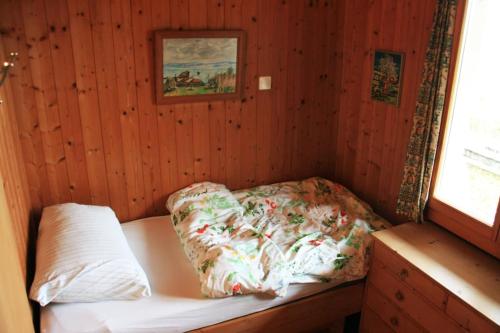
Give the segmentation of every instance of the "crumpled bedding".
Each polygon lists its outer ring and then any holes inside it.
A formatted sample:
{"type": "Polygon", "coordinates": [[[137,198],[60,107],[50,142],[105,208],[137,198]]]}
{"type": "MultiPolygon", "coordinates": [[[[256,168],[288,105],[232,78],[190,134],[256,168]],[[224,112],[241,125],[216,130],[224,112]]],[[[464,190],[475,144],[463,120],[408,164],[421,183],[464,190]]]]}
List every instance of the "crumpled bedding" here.
{"type": "Polygon", "coordinates": [[[325,179],[316,177],[300,181],[285,182],[230,192],[224,185],[207,182],[193,184],[172,194],[168,199],[167,206],[171,213],[174,227],[188,258],[199,275],[202,293],[208,297],[224,297],[238,294],[265,293],[277,296],[285,296],[289,283],[327,282],[337,284],[362,278],[367,272],[372,241],[371,232],[389,227],[390,224],[375,214],[370,207],[344,187],[325,179]]]}

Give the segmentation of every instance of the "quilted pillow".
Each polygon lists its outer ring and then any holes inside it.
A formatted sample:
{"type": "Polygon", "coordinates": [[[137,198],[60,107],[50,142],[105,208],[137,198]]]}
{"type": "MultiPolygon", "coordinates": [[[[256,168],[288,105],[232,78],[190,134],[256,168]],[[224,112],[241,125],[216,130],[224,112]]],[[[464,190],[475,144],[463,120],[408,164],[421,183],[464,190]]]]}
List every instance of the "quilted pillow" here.
{"type": "Polygon", "coordinates": [[[35,277],[30,292],[30,298],[44,306],[51,302],[92,302],[110,300],[125,300],[138,298],[151,295],[149,283],[145,274],[130,249],[118,220],[111,208],[107,207],[83,205],[72,203],[67,203],[46,207],[43,211],[38,234],[35,277]]]}

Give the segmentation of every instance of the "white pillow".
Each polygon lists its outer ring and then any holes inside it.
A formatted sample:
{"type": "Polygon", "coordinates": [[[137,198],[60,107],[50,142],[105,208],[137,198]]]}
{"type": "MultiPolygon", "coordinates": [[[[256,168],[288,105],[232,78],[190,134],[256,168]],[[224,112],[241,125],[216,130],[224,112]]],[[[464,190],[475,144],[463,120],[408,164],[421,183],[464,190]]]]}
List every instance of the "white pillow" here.
{"type": "Polygon", "coordinates": [[[146,276],[129,247],[118,220],[111,208],[68,203],[46,207],[43,211],[38,234],[35,277],[30,292],[30,298],[37,301],[43,306],[51,302],[92,302],[97,301],[134,299],[151,295],[149,283],[146,276]]]}

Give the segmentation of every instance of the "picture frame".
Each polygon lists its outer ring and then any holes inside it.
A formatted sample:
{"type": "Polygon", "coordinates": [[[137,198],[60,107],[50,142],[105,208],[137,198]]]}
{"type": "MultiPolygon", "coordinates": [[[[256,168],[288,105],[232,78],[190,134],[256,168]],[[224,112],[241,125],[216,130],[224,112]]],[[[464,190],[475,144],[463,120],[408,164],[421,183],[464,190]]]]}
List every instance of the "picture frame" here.
{"type": "Polygon", "coordinates": [[[401,98],[403,73],[404,68],[405,54],[401,52],[382,50],[375,50],[372,71],[371,90],[370,94],[372,99],[399,107],[401,98]]]}
{"type": "Polygon", "coordinates": [[[159,104],[188,103],[218,100],[241,99],[243,92],[244,62],[245,46],[245,32],[240,30],[193,30],[189,31],[173,30],[159,30],[154,32],[155,79],[156,101],[159,104]]]}

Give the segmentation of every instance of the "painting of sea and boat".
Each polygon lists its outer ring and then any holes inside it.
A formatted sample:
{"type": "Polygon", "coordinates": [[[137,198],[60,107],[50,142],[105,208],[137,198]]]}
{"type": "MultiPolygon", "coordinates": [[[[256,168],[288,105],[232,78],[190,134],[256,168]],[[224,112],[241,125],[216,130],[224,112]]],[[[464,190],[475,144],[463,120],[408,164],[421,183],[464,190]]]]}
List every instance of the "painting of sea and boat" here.
{"type": "Polygon", "coordinates": [[[155,40],[157,103],[164,103],[192,102],[219,99],[239,98],[241,94],[242,60],[242,47],[244,35],[243,31],[176,31],[164,30],[155,32],[155,40]]]}
{"type": "Polygon", "coordinates": [[[401,91],[401,85],[404,60],[404,56],[402,53],[376,50],[374,56],[373,73],[371,85],[371,95],[372,99],[394,105],[399,106],[401,91]]]}

